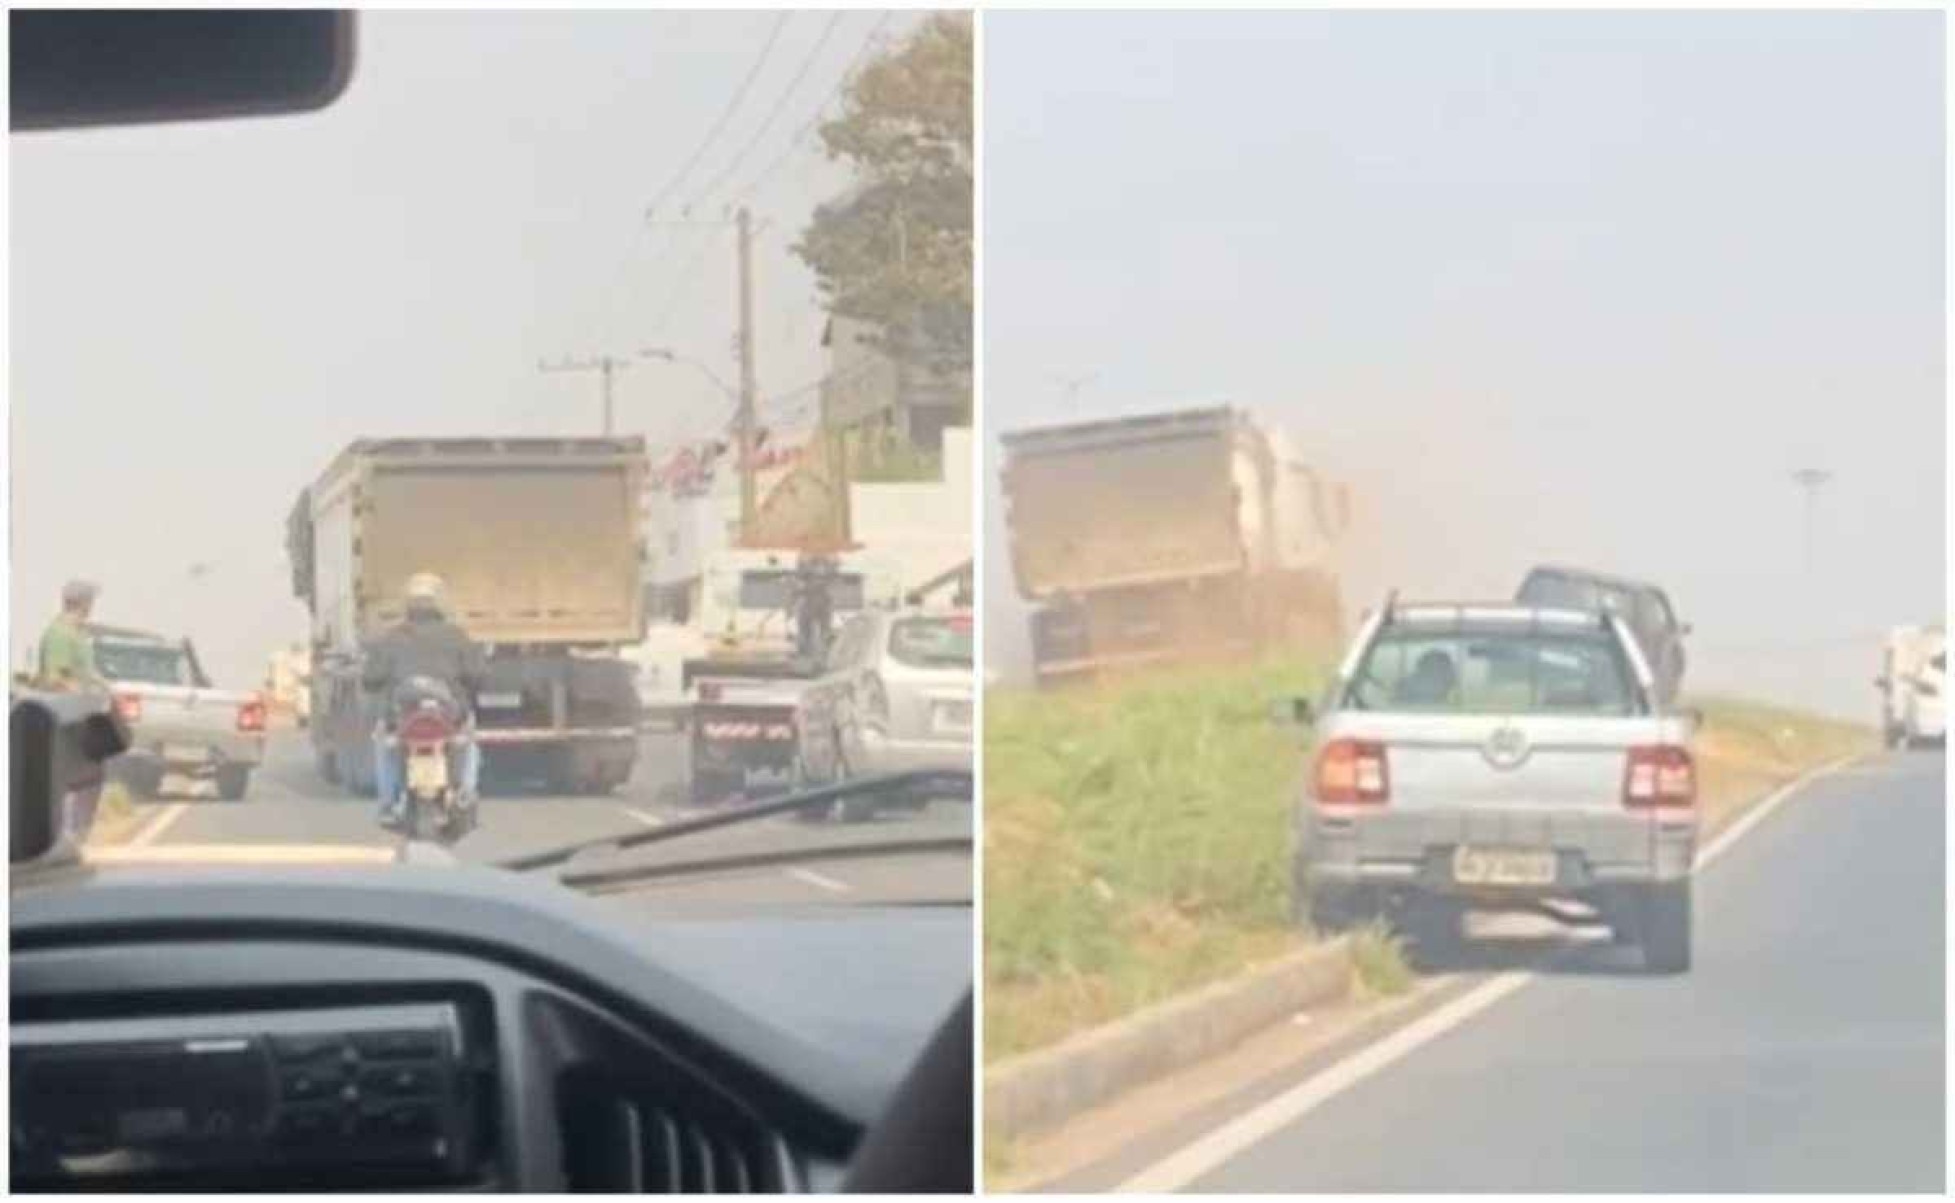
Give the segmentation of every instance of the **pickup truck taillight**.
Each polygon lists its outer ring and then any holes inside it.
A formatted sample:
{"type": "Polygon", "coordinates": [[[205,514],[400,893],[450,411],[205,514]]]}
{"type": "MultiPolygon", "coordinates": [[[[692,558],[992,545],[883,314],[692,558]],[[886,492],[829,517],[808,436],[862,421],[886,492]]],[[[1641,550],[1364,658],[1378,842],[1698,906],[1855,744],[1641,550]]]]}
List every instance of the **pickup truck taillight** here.
{"type": "Polygon", "coordinates": [[[1623,793],[1623,804],[1632,809],[1693,806],[1696,800],[1696,784],[1693,759],[1687,748],[1671,745],[1632,747],[1628,754],[1623,793]]]}
{"type": "Polygon", "coordinates": [[[142,698],[136,694],[121,693],[114,696],[114,705],[117,715],[126,723],[133,724],[141,721],[143,710],[142,698]]]}
{"type": "Polygon", "coordinates": [[[266,722],[266,706],[262,699],[252,699],[240,705],[236,720],[236,727],[240,732],[257,733],[265,730],[266,722]]]}
{"type": "Polygon", "coordinates": [[[1340,804],[1381,804],[1389,801],[1389,779],[1388,762],[1384,744],[1340,737],[1325,744],[1318,754],[1315,771],[1315,798],[1319,803],[1340,804]]]}

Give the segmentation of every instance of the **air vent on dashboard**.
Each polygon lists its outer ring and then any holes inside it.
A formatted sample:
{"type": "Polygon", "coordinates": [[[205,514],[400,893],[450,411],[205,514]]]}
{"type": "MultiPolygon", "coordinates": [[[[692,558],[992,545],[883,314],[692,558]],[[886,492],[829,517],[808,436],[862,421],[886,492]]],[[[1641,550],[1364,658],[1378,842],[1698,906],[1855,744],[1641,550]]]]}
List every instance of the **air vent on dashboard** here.
{"type": "Polygon", "coordinates": [[[750,1117],[691,1091],[662,1092],[656,1085],[619,1082],[615,1076],[580,1070],[565,1075],[559,1093],[559,1127],[562,1134],[566,1185],[574,1192],[706,1194],[782,1193],[797,1190],[792,1162],[781,1138],[750,1117]]]}

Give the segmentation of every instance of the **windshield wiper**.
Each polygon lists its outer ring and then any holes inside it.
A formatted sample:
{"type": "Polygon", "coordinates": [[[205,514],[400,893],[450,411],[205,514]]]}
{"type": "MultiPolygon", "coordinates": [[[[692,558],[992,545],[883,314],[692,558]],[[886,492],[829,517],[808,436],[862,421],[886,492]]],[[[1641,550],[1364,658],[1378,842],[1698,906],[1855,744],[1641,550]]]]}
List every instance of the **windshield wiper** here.
{"type": "Polygon", "coordinates": [[[841,843],[821,843],[814,846],[714,856],[677,862],[633,865],[612,869],[561,872],[558,881],[569,888],[606,892],[605,887],[629,887],[655,882],[661,879],[793,865],[813,861],[827,862],[922,855],[969,853],[973,841],[969,835],[887,839],[841,843]]]}
{"type": "Polygon", "coordinates": [[[975,787],[971,771],[922,770],[865,777],[812,789],[698,818],[683,820],[650,829],[635,829],[613,836],[584,840],[558,848],[496,862],[498,867],[516,871],[526,871],[563,864],[593,850],[621,850],[682,839],[706,831],[751,823],[766,818],[832,806],[840,799],[865,796],[873,805],[891,803],[900,793],[928,789],[931,796],[969,803],[975,787]]]}

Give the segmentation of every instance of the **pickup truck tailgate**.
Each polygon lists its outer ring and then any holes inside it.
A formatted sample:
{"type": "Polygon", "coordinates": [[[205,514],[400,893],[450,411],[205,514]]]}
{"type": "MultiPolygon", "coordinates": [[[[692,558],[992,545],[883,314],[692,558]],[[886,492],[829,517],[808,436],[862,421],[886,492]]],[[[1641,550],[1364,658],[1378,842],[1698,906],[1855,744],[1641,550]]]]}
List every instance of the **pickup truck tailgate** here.
{"type": "Polygon", "coordinates": [[[1620,812],[1629,748],[1666,741],[1664,721],[1653,717],[1597,717],[1373,714],[1340,725],[1337,734],[1385,745],[1391,810],[1398,812],[1486,809],[1620,812]]]}

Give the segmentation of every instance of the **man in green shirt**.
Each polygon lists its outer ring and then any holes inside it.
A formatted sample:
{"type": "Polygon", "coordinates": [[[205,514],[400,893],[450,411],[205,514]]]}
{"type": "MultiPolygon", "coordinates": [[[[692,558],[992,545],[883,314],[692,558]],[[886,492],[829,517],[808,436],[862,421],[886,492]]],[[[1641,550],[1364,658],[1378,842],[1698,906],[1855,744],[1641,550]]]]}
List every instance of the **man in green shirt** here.
{"type": "Polygon", "coordinates": [[[96,586],[88,582],[72,581],[62,591],[62,610],[48,626],[39,645],[38,683],[40,688],[53,691],[68,692],[97,687],[102,683],[96,669],[93,645],[87,626],[97,592],[96,586]]]}

